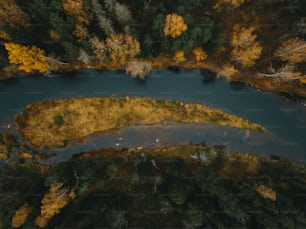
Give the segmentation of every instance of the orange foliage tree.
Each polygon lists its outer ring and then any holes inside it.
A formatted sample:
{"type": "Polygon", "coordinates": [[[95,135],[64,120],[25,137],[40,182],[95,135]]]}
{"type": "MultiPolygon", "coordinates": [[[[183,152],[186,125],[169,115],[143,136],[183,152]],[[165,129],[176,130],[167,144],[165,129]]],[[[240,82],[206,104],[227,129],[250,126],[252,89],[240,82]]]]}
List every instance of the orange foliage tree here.
{"type": "Polygon", "coordinates": [[[121,64],[122,64],[126,63],[127,59],[135,56],[140,53],[140,44],[137,39],[136,39],[130,35],[126,34],[114,34],[112,35],[106,39],[106,44],[109,55],[112,61],[115,61],[121,64]]]}
{"type": "Polygon", "coordinates": [[[26,203],[24,203],[24,204],[20,206],[18,210],[17,210],[12,218],[11,222],[12,228],[19,228],[27,221],[28,217],[32,210],[32,208],[26,203]]]}
{"type": "Polygon", "coordinates": [[[79,38],[80,41],[84,39],[88,36],[88,31],[86,27],[83,25],[89,25],[91,20],[92,16],[87,9],[87,6],[83,0],[62,0],[62,4],[63,8],[67,15],[71,16],[75,21],[76,23],[75,28],[73,34],[75,37],[79,38]]]}
{"type": "Polygon", "coordinates": [[[42,73],[47,71],[49,67],[45,56],[45,52],[41,49],[35,46],[25,46],[13,43],[5,43],[4,45],[6,50],[8,51],[9,63],[19,65],[19,70],[22,70],[28,73],[29,73],[36,70],[42,73]]]}
{"type": "Polygon", "coordinates": [[[306,41],[300,38],[296,37],[294,38],[292,38],[282,43],[280,47],[275,51],[274,56],[277,57],[283,61],[287,61],[291,63],[299,63],[306,62],[306,41]]]}
{"type": "Polygon", "coordinates": [[[49,190],[44,196],[41,202],[41,211],[40,215],[36,218],[35,222],[38,227],[45,227],[47,224],[49,219],[51,219],[54,215],[59,213],[61,209],[67,205],[75,196],[74,190],[69,189],[63,187],[64,184],[60,182],[56,182],[52,184],[51,185],[49,189],[49,190]]]}
{"type": "Polygon", "coordinates": [[[202,47],[197,47],[195,48],[194,48],[192,52],[197,62],[203,61],[207,59],[207,54],[203,49],[202,47]]]}
{"type": "Polygon", "coordinates": [[[260,58],[262,51],[262,47],[260,43],[256,41],[257,35],[253,34],[256,29],[256,27],[252,26],[248,28],[241,28],[240,26],[236,25],[234,27],[231,42],[233,49],[231,54],[233,59],[240,64],[245,67],[250,67],[254,65],[256,60],[260,58]]]}
{"type": "Polygon", "coordinates": [[[165,36],[169,36],[173,38],[175,38],[179,36],[187,30],[187,25],[185,22],[183,17],[179,15],[175,14],[168,14],[165,19],[165,21],[163,31],[165,36]]]}

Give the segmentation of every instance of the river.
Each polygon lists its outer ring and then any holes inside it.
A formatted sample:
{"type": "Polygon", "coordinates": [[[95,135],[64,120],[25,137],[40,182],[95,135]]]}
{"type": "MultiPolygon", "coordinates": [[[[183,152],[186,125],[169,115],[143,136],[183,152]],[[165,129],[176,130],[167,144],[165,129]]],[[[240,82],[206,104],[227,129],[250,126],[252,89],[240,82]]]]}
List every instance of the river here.
{"type": "Polygon", "coordinates": [[[264,126],[268,129],[267,133],[258,133],[251,131],[211,125],[178,124],[172,123],[163,125],[141,126],[89,136],[82,141],[73,141],[65,148],[60,149],[46,150],[46,152],[57,152],[57,159],[64,160],[70,157],[74,153],[104,147],[159,147],[182,144],[194,143],[198,144],[204,141],[207,145],[222,144],[226,145],[227,149],[262,155],[275,155],[295,161],[306,162],[306,100],[294,101],[290,100],[276,93],[259,91],[244,84],[232,83],[223,78],[208,80],[212,75],[206,71],[198,70],[153,70],[151,74],[146,81],[131,78],[121,71],[104,71],[86,70],[78,73],[63,74],[56,77],[29,76],[12,78],[0,82],[0,124],[2,133],[7,133],[13,131],[6,127],[13,122],[15,115],[22,111],[25,106],[40,100],[79,97],[118,96],[133,96],[148,97],[158,99],[176,100],[188,103],[198,103],[215,107],[250,120],[264,126]]]}

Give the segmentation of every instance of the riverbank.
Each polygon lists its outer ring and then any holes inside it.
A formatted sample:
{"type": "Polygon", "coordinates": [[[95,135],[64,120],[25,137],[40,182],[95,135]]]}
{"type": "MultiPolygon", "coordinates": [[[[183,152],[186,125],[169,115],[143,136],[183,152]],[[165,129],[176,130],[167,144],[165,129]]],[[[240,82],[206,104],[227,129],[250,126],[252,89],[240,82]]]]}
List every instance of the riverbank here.
{"type": "Polygon", "coordinates": [[[22,137],[32,145],[38,148],[44,148],[63,147],[66,141],[81,138],[94,133],[107,131],[129,126],[157,124],[169,120],[181,123],[214,123],[219,125],[250,129],[258,131],[265,131],[265,128],[259,125],[219,110],[203,106],[199,104],[185,104],[178,102],[160,101],[144,98],[122,98],[108,97],[106,98],[87,98],[65,99],[54,100],[39,102],[27,106],[22,114],[18,115],[16,119],[18,126],[18,130],[22,137]]]}
{"type": "MultiPolygon", "coordinates": [[[[262,77],[259,73],[254,70],[248,70],[238,69],[228,65],[223,65],[217,62],[214,57],[208,59],[204,61],[198,62],[192,57],[188,57],[185,61],[178,63],[174,62],[172,57],[170,55],[162,54],[160,56],[153,58],[143,59],[139,59],[139,61],[149,64],[153,69],[164,69],[174,67],[174,68],[193,69],[204,69],[208,70],[213,73],[218,77],[224,77],[231,81],[245,83],[260,90],[277,92],[286,93],[290,95],[294,95],[306,98],[306,87],[305,78],[298,79],[292,80],[284,80],[279,78],[267,77],[262,77]]],[[[102,63],[91,63],[87,65],[79,63],[58,66],[54,71],[61,73],[61,72],[80,71],[85,69],[106,70],[120,70],[124,69],[124,66],[110,61],[106,61],[102,63]]]]}

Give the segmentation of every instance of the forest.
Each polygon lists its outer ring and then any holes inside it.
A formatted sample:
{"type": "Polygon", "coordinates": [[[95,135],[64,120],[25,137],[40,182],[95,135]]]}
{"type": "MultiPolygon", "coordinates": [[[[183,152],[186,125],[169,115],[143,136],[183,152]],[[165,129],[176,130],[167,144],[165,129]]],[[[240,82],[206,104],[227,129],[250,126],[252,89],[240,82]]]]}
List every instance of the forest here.
{"type": "Polygon", "coordinates": [[[179,228],[300,228],[306,227],[305,206],[305,196],[306,184],[303,166],[275,158],[266,158],[232,152],[226,152],[218,146],[208,147],[204,145],[190,145],[151,150],[147,149],[105,149],[74,155],[72,159],[52,166],[40,165],[35,162],[21,163],[14,163],[1,170],[0,175],[2,192],[0,204],[2,211],[2,222],[3,228],[78,228],[158,228],[162,227],[179,228]],[[10,179],[16,176],[20,179],[10,179]]]}
{"type": "Polygon", "coordinates": [[[0,6],[1,17],[0,22],[0,55],[1,79],[18,74],[49,74],[49,72],[79,70],[88,68],[105,69],[123,69],[132,76],[144,79],[149,73],[151,68],[165,68],[171,66],[190,68],[207,68],[219,75],[227,77],[232,80],[242,81],[263,89],[282,91],[305,96],[306,27],[306,3],[302,0],[259,0],[204,0],[180,1],[131,0],[122,2],[114,0],[34,0],[24,1],[15,0],[11,1],[1,1],[0,6]]]}

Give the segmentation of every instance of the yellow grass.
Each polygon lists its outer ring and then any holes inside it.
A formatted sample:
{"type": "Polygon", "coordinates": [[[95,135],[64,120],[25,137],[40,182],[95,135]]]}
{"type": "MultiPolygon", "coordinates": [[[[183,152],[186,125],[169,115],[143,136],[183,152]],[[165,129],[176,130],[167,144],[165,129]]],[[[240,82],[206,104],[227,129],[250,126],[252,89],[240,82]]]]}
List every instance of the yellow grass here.
{"type": "Polygon", "coordinates": [[[171,120],[182,123],[214,123],[225,126],[230,126],[238,128],[246,128],[261,131],[265,130],[262,126],[248,121],[241,118],[224,112],[220,110],[207,107],[197,104],[185,104],[178,102],[161,101],[145,98],[122,98],[109,97],[105,98],[86,98],[64,99],[40,102],[27,106],[22,114],[18,115],[16,119],[19,126],[19,131],[23,138],[32,145],[38,148],[48,148],[64,146],[66,141],[83,137],[94,133],[107,131],[127,126],[146,125],[161,123],[166,120],[171,120]]]}

